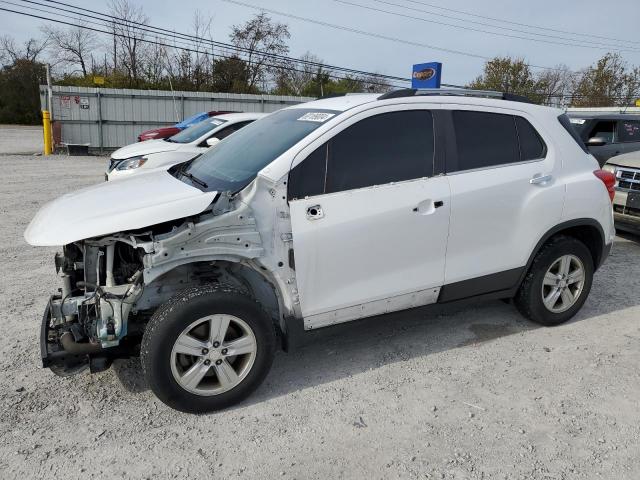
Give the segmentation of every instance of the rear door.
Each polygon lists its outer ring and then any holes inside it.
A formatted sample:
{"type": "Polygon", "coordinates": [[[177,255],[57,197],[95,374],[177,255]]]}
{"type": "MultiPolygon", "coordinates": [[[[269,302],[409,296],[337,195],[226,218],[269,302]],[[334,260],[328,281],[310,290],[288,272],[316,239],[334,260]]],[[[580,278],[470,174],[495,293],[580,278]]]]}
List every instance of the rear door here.
{"type": "Polygon", "coordinates": [[[446,260],[445,283],[442,301],[508,288],[515,283],[535,244],[544,233],[559,222],[563,210],[564,186],[556,174],[559,163],[556,152],[550,142],[544,142],[541,130],[534,127],[534,120],[521,112],[511,112],[500,109],[477,111],[471,110],[451,111],[451,150],[447,151],[447,174],[451,188],[451,221],[446,260]]]}
{"type": "Polygon", "coordinates": [[[305,328],[311,328],[381,313],[435,302],[443,280],[449,217],[449,185],[446,176],[433,177],[436,149],[434,143],[434,116],[427,110],[392,111],[387,107],[355,116],[311,146],[306,158],[292,169],[289,178],[289,195],[297,282],[305,328]]]}

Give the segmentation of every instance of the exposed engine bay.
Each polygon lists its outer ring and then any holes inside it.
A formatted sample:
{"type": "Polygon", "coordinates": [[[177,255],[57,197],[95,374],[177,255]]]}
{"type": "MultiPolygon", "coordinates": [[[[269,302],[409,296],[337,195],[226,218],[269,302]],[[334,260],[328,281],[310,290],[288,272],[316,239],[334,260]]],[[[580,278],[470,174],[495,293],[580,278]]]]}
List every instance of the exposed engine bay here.
{"type": "MultiPolygon", "coordinates": [[[[187,287],[220,282],[237,286],[258,300],[278,323],[285,302],[292,308],[291,299],[283,299],[279,291],[283,289],[295,291],[288,268],[281,268],[282,275],[272,275],[274,265],[283,265],[277,259],[286,256],[287,238],[269,246],[272,254],[266,254],[253,212],[246,204],[223,194],[204,212],[199,215],[152,226],[140,231],[121,232],[102,237],[78,241],[64,246],[63,251],[55,255],[55,267],[62,284],[58,294],[50,298],[42,321],[41,346],[43,365],[62,375],[74,374],[88,367],[93,373],[107,369],[114,359],[138,355],[140,341],[146,325],[156,308],[187,287]]],[[[286,222],[282,228],[290,228],[286,222]]]]}

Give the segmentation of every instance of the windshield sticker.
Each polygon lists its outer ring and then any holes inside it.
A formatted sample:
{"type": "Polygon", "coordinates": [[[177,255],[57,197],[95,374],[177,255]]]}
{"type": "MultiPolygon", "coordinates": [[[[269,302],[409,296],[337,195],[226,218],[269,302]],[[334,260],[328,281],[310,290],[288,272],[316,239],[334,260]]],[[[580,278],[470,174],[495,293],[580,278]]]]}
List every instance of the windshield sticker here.
{"type": "Polygon", "coordinates": [[[570,118],[570,122],[574,124],[578,124],[581,125],[585,123],[587,121],[584,119],[574,118],[570,118]]]}
{"type": "Polygon", "coordinates": [[[216,119],[209,122],[213,125],[218,126],[223,124],[224,122],[221,120],[216,119]]]}
{"type": "Polygon", "coordinates": [[[336,115],[334,113],[316,112],[308,112],[296,120],[301,121],[307,121],[311,122],[322,123],[336,115]]]}

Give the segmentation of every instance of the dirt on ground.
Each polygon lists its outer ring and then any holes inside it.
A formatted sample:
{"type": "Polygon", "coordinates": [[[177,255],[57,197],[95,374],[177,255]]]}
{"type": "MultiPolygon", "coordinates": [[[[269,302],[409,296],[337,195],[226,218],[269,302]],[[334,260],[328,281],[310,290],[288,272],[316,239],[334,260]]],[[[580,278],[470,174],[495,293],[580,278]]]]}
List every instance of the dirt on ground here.
{"type": "Polygon", "coordinates": [[[634,237],[618,238],[606,264],[597,272],[590,298],[573,321],[555,328],[541,328],[521,318],[512,306],[499,301],[485,303],[420,309],[345,325],[336,330],[319,330],[307,346],[293,353],[279,353],[267,380],[247,401],[226,411],[200,416],[178,413],[161,404],[146,387],[137,360],[120,361],[106,373],[60,378],[39,367],[39,329],[46,298],[60,286],[52,264],[55,249],[28,247],[21,235],[32,217],[42,204],[70,190],[101,181],[106,159],[93,157],[44,157],[0,155],[1,178],[0,197],[0,479],[150,478],[299,479],[357,478],[376,479],[640,479],[640,245],[634,237]]]}

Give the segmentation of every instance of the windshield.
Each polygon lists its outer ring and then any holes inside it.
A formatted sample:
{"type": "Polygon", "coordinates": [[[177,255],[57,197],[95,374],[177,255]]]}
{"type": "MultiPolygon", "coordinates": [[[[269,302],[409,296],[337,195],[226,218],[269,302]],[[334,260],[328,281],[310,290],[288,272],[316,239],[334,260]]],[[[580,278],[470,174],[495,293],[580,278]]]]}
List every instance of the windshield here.
{"type": "MultiPolygon", "coordinates": [[[[184,171],[207,184],[206,190],[229,191],[238,192],[254,179],[258,172],[305,137],[340,112],[325,110],[296,108],[278,111],[241,129],[224,140],[213,149],[209,150],[185,167],[184,171]]],[[[183,175],[183,180],[193,182],[183,175]]]]}
{"type": "Polygon", "coordinates": [[[204,135],[226,122],[227,121],[216,117],[213,117],[191,126],[171,137],[166,140],[175,143],[190,143],[195,141],[204,135]]]}

